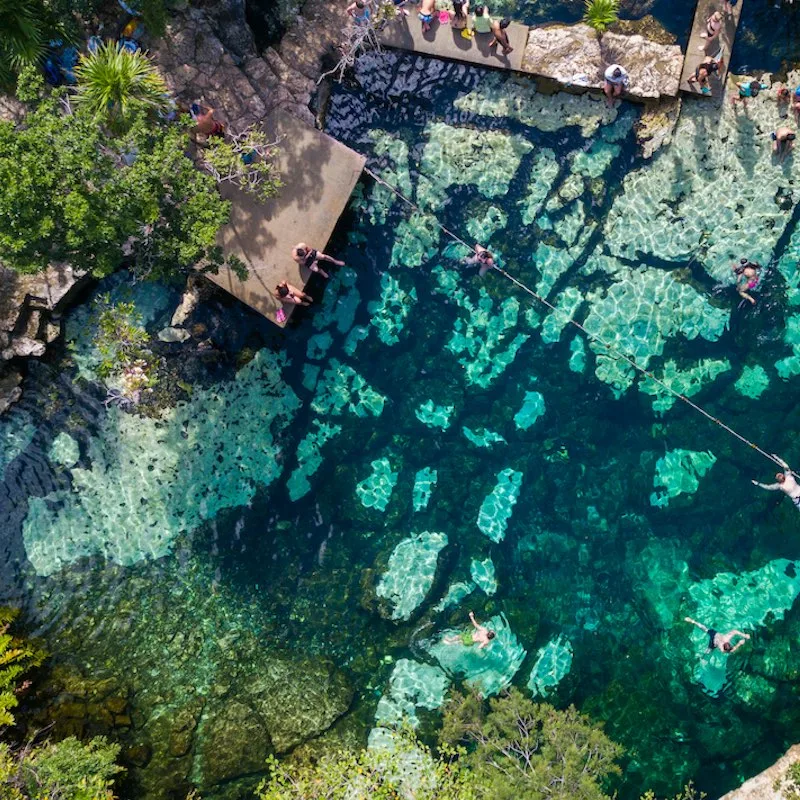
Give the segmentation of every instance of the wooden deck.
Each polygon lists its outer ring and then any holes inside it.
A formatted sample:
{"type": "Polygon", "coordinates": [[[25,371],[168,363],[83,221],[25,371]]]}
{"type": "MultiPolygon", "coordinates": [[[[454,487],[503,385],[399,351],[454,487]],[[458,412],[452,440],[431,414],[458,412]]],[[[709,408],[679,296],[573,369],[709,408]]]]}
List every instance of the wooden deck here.
{"type": "Polygon", "coordinates": [[[699,0],[696,9],[681,78],[680,90],[691,94],[719,99],[724,98],[728,68],[744,0],[738,0],[731,15],[724,14],[723,0],[699,0]],[[725,64],[718,74],[709,78],[710,93],[703,94],[697,84],[689,84],[688,80],[703,61],[712,58],[718,59],[720,50],[725,64]],[[708,18],[716,10],[723,12],[724,20],[722,29],[718,37],[710,43],[699,35],[705,31],[708,18]]]}
{"type": "Polygon", "coordinates": [[[528,27],[514,21],[506,30],[513,50],[508,56],[504,56],[500,47],[489,47],[494,37],[490,34],[477,34],[470,39],[463,39],[460,30],[453,29],[449,24],[441,25],[435,17],[430,30],[424,34],[415,6],[411,6],[409,16],[404,15],[386,25],[380,36],[381,44],[388,47],[441,58],[459,61],[475,65],[520,71],[528,37],[528,27]]]}
{"type": "Polygon", "coordinates": [[[284,279],[302,289],[310,277],[309,271],[296,264],[291,257],[291,249],[302,240],[315,249],[324,250],[360,176],[365,162],[364,157],[284,111],[277,110],[267,117],[262,124],[269,137],[281,137],[277,166],[285,184],[276,197],[262,203],[237,188],[225,185],[221,194],[232,203],[230,222],[220,230],[217,241],[227,255],[236,254],[250,270],[247,280],[242,282],[227,268],[220,269],[219,274],[206,277],[281,327],[286,324],[296,306],[280,304],[274,293],[275,286],[284,279]],[[275,315],[282,305],[288,320],[279,323],[275,315]]]}

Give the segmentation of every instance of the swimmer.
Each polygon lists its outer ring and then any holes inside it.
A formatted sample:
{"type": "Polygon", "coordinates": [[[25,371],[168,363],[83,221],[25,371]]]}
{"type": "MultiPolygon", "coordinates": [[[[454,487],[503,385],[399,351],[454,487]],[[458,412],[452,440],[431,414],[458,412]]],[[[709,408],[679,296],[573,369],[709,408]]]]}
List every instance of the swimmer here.
{"type": "Polygon", "coordinates": [[[466,259],[465,263],[469,265],[479,265],[479,276],[482,277],[491,269],[495,266],[494,258],[491,252],[486,248],[481,245],[476,243],[474,247],[475,254],[466,259]]]}
{"type": "Polygon", "coordinates": [[[474,629],[466,631],[457,636],[449,636],[444,638],[444,643],[448,645],[455,645],[460,644],[466,647],[470,647],[477,643],[479,651],[486,648],[495,637],[495,632],[479,624],[475,618],[474,612],[470,611],[469,617],[474,629]]]}
{"type": "Polygon", "coordinates": [[[779,163],[782,163],[788,154],[792,151],[796,137],[796,134],[789,128],[784,126],[778,128],[770,134],[773,143],[772,148],[773,152],[777,157],[779,163]]]}
{"type": "Polygon", "coordinates": [[[749,291],[756,288],[759,282],[761,266],[756,262],[752,262],[743,257],[738,265],[734,264],[731,268],[737,277],[736,289],[738,294],[744,299],[755,305],[756,301],[749,293],[749,291]]]}
{"type": "Polygon", "coordinates": [[[800,509],[800,486],[795,479],[791,469],[786,462],[775,454],[771,454],[776,460],[785,470],[776,474],[776,483],[767,485],[751,479],[752,484],[763,489],[771,491],[782,491],[790,497],[796,508],[800,509]]]}
{"type": "Polygon", "coordinates": [[[721,634],[712,628],[709,628],[689,617],[685,617],[685,621],[696,626],[709,636],[709,641],[708,650],[711,651],[717,649],[727,654],[731,654],[735,652],[751,638],[749,634],[734,629],[725,634],[721,634]],[[730,643],[737,636],[742,638],[735,646],[730,643]]]}

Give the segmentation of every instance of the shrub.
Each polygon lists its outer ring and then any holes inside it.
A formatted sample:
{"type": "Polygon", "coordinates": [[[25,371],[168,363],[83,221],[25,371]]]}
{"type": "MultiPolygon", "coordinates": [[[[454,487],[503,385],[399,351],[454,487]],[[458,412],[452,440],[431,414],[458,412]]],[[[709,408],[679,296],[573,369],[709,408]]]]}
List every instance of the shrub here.
{"type": "Polygon", "coordinates": [[[44,651],[30,642],[19,638],[11,632],[11,627],[18,615],[18,611],[0,606],[0,728],[14,723],[12,711],[17,705],[17,693],[19,689],[19,679],[24,672],[41,664],[45,657],[44,651]]]}
{"type": "Polygon", "coordinates": [[[584,21],[594,29],[601,33],[605,31],[618,20],[618,14],[619,4],[618,0],[585,0],[585,6],[584,21]]]}

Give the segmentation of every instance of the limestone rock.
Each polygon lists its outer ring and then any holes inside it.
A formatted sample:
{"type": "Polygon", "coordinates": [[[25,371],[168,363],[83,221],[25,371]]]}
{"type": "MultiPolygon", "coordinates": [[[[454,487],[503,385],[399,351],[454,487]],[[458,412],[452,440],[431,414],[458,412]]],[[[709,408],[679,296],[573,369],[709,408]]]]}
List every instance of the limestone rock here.
{"type": "Polygon", "coordinates": [[[779,783],[783,781],[789,768],[800,760],[800,745],[794,745],[772,766],[747,781],[738,788],[724,795],[720,800],[781,800],[784,796],[782,788],[775,788],[779,783]]]}
{"type": "Polygon", "coordinates": [[[200,298],[199,288],[196,284],[187,288],[182,296],[181,301],[172,316],[170,324],[174,327],[183,325],[196,308],[200,298]]]}
{"type": "Polygon", "coordinates": [[[636,138],[641,147],[644,158],[649,158],[664,145],[670,142],[680,114],[683,99],[678,98],[664,98],[654,104],[648,104],[644,112],[635,124],[636,138]]]}
{"type": "Polygon", "coordinates": [[[15,357],[27,358],[28,357],[41,357],[45,351],[45,344],[39,341],[26,336],[13,339],[9,348],[0,353],[0,359],[8,360],[15,357]]]}
{"type": "Polygon", "coordinates": [[[22,390],[19,386],[23,378],[17,370],[10,370],[0,376],[0,416],[8,410],[8,408],[19,400],[22,394],[22,390]]]}
{"type": "Polygon", "coordinates": [[[628,70],[631,79],[626,96],[643,99],[677,95],[683,62],[683,55],[678,45],[662,44],[637,34],[631,35],[607,32],[601,36],[588,25],[580,23],[575,25],[554,25],[531,28],[522,65],[523,70],[569,85],[597,89],[602,88],[604,71],[609,64],[618,63],[628,70]]]}
{"type": "Polygon", "coordinates": [[[158,332],[157,337],[161,342],[170,343],[182,343],[189,339],[191,336],[190,332],[182,328],[174,327],[166,327],[158,332]]]}
{"type": "Polygon", "coordinates": [[[199,780],[201,786],[210,787],[223,781],[264,770],[266,758],[272,751],[269,733],[263,721],[251,707],[235,700],[222,699],[208,707],[198,728],[196,752],[193,773],[199,780]]]}

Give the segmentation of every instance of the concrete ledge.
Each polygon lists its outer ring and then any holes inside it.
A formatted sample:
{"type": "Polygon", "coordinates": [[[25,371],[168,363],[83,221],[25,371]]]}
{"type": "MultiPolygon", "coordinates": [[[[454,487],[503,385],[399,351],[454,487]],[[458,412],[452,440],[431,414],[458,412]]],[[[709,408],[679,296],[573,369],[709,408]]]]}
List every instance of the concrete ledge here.
{"type": "Polygon", "coordinates": [[[247,281],[241,281],[227,268],[220,269],[219,275],[208,275],[209,279],[282,328],[297,306],[281,304],[274,295],[275,286],[284,279],[302,289],[311,275],[291,259],[291,249],[301,240],[315,248],[324,250],[360,176],[365,162],[364,157],[286,112],[277,109],[262,122],[263,127],[269,137],[281,137],[277,165],[284,185],[277,196],[263,203],[237,188],[227,185],[222,188],[222,195],[232,203],[230,222],[218,233],[218,242],[227,256],[235,253],[249,269],[247,281]],[[282,323],[277,321],[276,313],[282,305],[288,319],[282,323]]]}
{"type": "Polygon", "coordinates": [[[507,56],[502,55],[502,49],[489,46],[494,37],[490,34],[477,34],[471,39],[464,39],[461,35],[461,31],[452,28],[448,25],[441,25],[435,17],[429,32],[423,34],[421,22],[418,17],[416,10],[412,7],[408,16],[402,15],[385,26],[380,35],[381,44],[385,46],[421,54],[483,66],[520,71],[528,33],[527,26],[514,22],[508,27],[507,32],[513,51],[507,56]]]}

